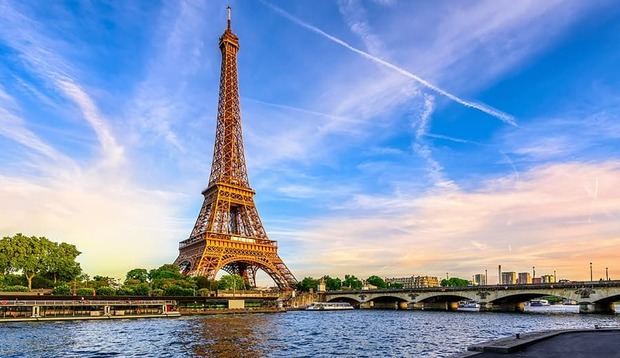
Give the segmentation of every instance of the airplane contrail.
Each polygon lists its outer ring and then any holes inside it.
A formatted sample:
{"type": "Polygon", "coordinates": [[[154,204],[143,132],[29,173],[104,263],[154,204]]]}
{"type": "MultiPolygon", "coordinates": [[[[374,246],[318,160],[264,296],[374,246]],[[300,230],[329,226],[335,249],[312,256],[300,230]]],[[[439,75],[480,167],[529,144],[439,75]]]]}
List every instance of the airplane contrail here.
{"type": "Polygon", "coordinates": [[[293,22],[330,40],[374,62],[389,68],[417,82],[427,88],[460,104],[470,108],[476,109],[492,116],[504,122],[513,126],[517,126],[516,122],[513,116],[493,108],[485,104],[466,100],[450,93],[438,87],[416,75],[402,68],[357,48],[342,40],[325,32],[318,28],[305,22],[282,9],[266,1],[259,0],[264,4],[276,12],[293,22]]]}

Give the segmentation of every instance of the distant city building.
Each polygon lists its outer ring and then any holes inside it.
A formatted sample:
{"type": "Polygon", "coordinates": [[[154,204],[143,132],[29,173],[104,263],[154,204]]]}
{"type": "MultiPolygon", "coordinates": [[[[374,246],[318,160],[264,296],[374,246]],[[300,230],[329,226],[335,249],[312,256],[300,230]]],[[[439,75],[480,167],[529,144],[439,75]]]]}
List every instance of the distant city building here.
{"type": "Polygon", "coordinates": [[[476,285],[487,285],[487,278],[485,274],[475,274],[474,276],[474,280],[473,284],[476,285]]]}
{"type": "Polygon", "coordinates": [[[553,275],[542,275],[541,278],[542,283],[555,283],[556,281],[555,276],[553,275]]]}
{"type": "Polygon", "coordinates": [[[532,282],[532,278],[530,273],[528,272],[522,272],[518,274],[518,284],[531,284],[532,282]]]}
{"type": "Polygon", "coordinates": [[[389,285],[397,283],[403,285],[403,288],[409,289],[416,288],[435,287],[439,287],[439,281],[437,277],[429,276],[409,276],[411,277],[389,278],[385,278],[384,281],[389,285]]]}
{"type": "Polygon", "coordinates": [[[542,279],[539,277],[535,277],[533,278],[532,279],[532,284],[540,284],[542,283],[542,279]]]}
{"type": "Polygon", "coordinates": [[[502,272],[502,277],[501,275],[502,280],[502,284],[511,285],[513,285],[517,283],[517,273],[515,272],[502,272]]]}

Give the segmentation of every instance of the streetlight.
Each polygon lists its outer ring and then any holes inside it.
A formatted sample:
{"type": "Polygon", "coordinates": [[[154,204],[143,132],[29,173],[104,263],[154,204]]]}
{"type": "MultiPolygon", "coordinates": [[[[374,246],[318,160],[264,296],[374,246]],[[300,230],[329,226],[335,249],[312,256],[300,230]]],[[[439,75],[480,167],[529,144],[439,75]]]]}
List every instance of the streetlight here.
{"type": "Polygon", "coordinates": [[[532,278],[535,278],[536,277],[535,270],[535,266],[532,266],[532,278]]]}
{"type": "Polygon", "coordinates": [[[609,281],[609,278],[608,267],[606,267],[606,280],[609,281]]]}
{"type": "Polygon", "coordinates": [[[487,269],[485,269],[485,272],[484,285],[487,285],[488,275],[487,269]]]}
{"type": "Polygon", "coordinates": [[[593,275],[592,266],[592,262],[590,262],[590,281],[593,281],[593,275]]]}

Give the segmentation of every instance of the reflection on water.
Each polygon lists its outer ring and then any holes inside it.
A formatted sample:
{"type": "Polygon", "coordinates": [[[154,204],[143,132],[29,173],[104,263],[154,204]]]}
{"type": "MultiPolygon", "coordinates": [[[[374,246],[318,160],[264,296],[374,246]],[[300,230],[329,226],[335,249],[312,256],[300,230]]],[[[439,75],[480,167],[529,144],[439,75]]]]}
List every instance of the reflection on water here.
{"type": "Polygon", "coordinates": [[[362,357],[387,356],[445,357],[465,350],[467,346],[477,342],[528,331],[577,327],[620,326],[620,316],[590,315],[557,312],[550,314],[527,313],[523,314],[460,312],[400,311],[356,310],[354,311],[308,312],[302,311],[277,314],[230,315],[185,317],[177,319],[154,319],[102,321],[18,323],[0,323],[0,357],[243,357],[265,357],[330,356],[336,355],[362,357]]]}
{"type": "Polygon", "coordinates": [[[269,330],[273,330],[273,322],[274,315],[256,314],[251,315],[226,315],[193,320],[188,336],[194,337],[197,341],[193,348],[193,353],[197,356],[205,357],[212,356],[239,357],[261,357],[266,356],[269,352],[263,351],[265,343],[269,336],[275,334],[269,330]]]}

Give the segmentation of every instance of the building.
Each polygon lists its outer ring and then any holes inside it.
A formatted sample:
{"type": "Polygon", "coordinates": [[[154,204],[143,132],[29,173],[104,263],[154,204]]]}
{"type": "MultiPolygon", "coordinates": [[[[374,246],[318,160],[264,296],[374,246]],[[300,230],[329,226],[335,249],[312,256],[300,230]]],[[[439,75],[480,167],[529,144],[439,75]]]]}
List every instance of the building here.
{"type": "Polygon", "coordinates": [[[437,277],[429,276],[409,276],[411,277],[389,278],[385,278],[384,281],[389,285],[396,284],[394,283],[402,284],[404,288],[409,289],[416,288],[435,287],[439,287],[439,281],[437,277]]]}
{"type": "Polygon", "coordinates": [[[535,277],[533,278],[532,279],[532,284],[540,284],[542,283],[542,279],[539,277],[535,277]]]}
{"type": "Polygon", "coordinates": [[[532,278],[530,273],[528,272],[522,272],[518,274],[518,284],[531,284],[532,282],[532,278]]]}
{"type": "Polygon", "coordinates": [[[513,285],[517,283],[517,273],[515,272],[502,272],[502,284],[511,285],[513,285]]]}
{"type": "Polygon", "coordinates": [[[480,285],[487,285],[487,278],[485,274],[475,274],[473,284],[477,286],[480,285]]]}
{"type": "Polygon", "coordinates": [[[555,283],[556,281],[555,276],[553,275],[542,275],[541,278],[542,283],[555,283]]]}
{"type": "Polygon", "coordinates": [[[416,276],[414,282],[414,287],[416,288],[435,287],[439,287],[440,283],[437,277],[431,276],[416,276]]]}

